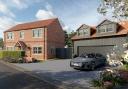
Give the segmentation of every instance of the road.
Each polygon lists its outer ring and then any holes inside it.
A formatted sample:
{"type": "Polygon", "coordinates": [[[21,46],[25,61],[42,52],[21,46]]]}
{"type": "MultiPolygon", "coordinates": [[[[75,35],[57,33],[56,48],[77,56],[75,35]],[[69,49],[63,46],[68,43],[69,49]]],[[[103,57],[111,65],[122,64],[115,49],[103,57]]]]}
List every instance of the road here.
{"type": "Polygon", "coordinates": [[[8,66],[1,62],[0,63],[0,89],[57,89],[56,87],[48,83],[38,79],[34,77],[30,76],[29,75],[15,69],[8,66]]]}

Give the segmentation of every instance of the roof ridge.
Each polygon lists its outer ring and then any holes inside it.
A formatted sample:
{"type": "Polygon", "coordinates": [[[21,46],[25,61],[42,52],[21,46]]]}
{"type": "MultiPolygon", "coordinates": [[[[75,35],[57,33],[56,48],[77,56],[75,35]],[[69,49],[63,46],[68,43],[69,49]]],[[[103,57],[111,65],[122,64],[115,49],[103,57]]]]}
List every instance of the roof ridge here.
{"type": "Polygon", "coordinates": [[[38,28],[50,25],[51,23],[58,20],[58,18],[53,18],[51,19],[41,20],[30,22],[29,22],[18,24],[3,32],[14,31],[16,31],[19,30],[17,31],[21,30],[25,30],[34,28],[38,28]]]}

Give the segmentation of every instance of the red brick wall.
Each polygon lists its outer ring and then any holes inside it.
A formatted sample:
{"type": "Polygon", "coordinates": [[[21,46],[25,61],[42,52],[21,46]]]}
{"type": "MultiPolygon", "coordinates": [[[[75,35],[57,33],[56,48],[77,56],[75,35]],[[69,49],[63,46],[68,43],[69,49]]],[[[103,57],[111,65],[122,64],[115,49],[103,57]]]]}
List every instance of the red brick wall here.
{"type": "Polygon", "coordinates": [[[19,32],[21,31],[12,31],[14,34],[14,38],[15,39],[11,40],[6,39],[7,35],[7,32],[4,33],[4,40],[5,46],[15,46],[15,45],[18,41],[22,41],[26,43],[25,44],[30,46],[31,47],[31,54],[32,52],[31,56],[38,59],[44,59],[44,54],[43,50],[44,51],[43,47],[44,49],[44,32],[41,38],[33,38],[32,34],[32,30],[31,29],[29,30],[22,30],[24,33],[24,39],[20,39],[20,35],[19,32]],[[33,54],[33,50],[32,49],[34,46],[42,46],[42,51],[43,53],[41,54],[33,54]]]}
{"type": "Polygon", "coordinates": [[[55,53],[56,52],[52,53],[51,52],[52,47],[53,49],[58,48],[63,48],[64,46],[64,38],[65,40],[64,35],[64,31],[63,31],[61,26],[58,20],[57,22],[55,21],[49,26],[47,32],[48,30],[47,35],[47,42],[48,40],[47,45],[48,46],[47,49],[48,47],[47,51],[48,49],[47,55],[48,53],[48,58],[54,58],[55,57],[55,53]]]}
{"type": "Polygon", "coordinates": [[[32,51],[32,47],[35,46],[40,46],[41,44],[43,53],[41,54],[33,54],[33,52],[31,56],[35,58],[42,59],[46,59],[56,57],[54,56],[56,55],[51,53],[51,48],[55,49],[56,48],[63,48],[64,46],[64,33],[59,23],[59,21],[55,20],[57,21],[55,21],[50,25],[46,28],[46,27],[44,28],[42,38],[33,38],[32,35],[32,29],[28,30],[23,30],[24,32],[24,39],[21,39],[19,38],[20,36],[19,32],[21,31],[12,31],[14,34],[14,40],[7,40],[6,38],[7,36],[7,32],[4,33],[4,40],[5,46],[14,46],[18,41],[22,41],[24,42],[31,47],[31,53],[32,51]]]}

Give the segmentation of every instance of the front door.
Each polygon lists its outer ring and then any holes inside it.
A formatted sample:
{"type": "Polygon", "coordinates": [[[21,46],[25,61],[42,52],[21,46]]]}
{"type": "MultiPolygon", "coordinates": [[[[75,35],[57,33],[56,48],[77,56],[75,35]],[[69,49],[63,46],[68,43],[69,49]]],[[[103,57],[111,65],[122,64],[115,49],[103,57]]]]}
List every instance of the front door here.
{"type": "Polygon", "coordinates": [[[26,50],[26,55],[29,57],[31,57],[31,50],[32,49],[28,48],[26,50]]]}

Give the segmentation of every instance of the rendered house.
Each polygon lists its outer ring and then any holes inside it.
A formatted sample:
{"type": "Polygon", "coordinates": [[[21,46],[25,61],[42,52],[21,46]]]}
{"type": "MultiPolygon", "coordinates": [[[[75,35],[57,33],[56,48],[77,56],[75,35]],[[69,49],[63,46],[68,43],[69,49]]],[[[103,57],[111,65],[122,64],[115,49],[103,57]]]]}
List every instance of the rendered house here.
{"type": "Polygon", "coordinates": [[[35,58],[41,60],[52,58],[54,58],[56,54],[55,51],[56,48],[63,48],[64,46],[64,33],[58,19],[56,18],[54,19],[43,20],[27,23],[19,24],[9,29],[4,32],[4,42],[6,50],[24,50],[27,56],[35,58]]]}
{"type": "Polygon", "coordinates": [[[125,21],[118,23],[107,20],[102,21],[99,25],[95,26],[97,27],[92,27],[84,24],[77,29],[77,34],[74,36],[72,38],[74,44],[73,49],[73,54],[76,55],[81,55],[83,53],[100,53],[104,55],[110,54],[113,50],[117,50],[120,53],[124,51],[126,49],[123,46],[123,44],[127,41],[128,37],[127,38],[128,30],[128,21],[125,21]]]}

